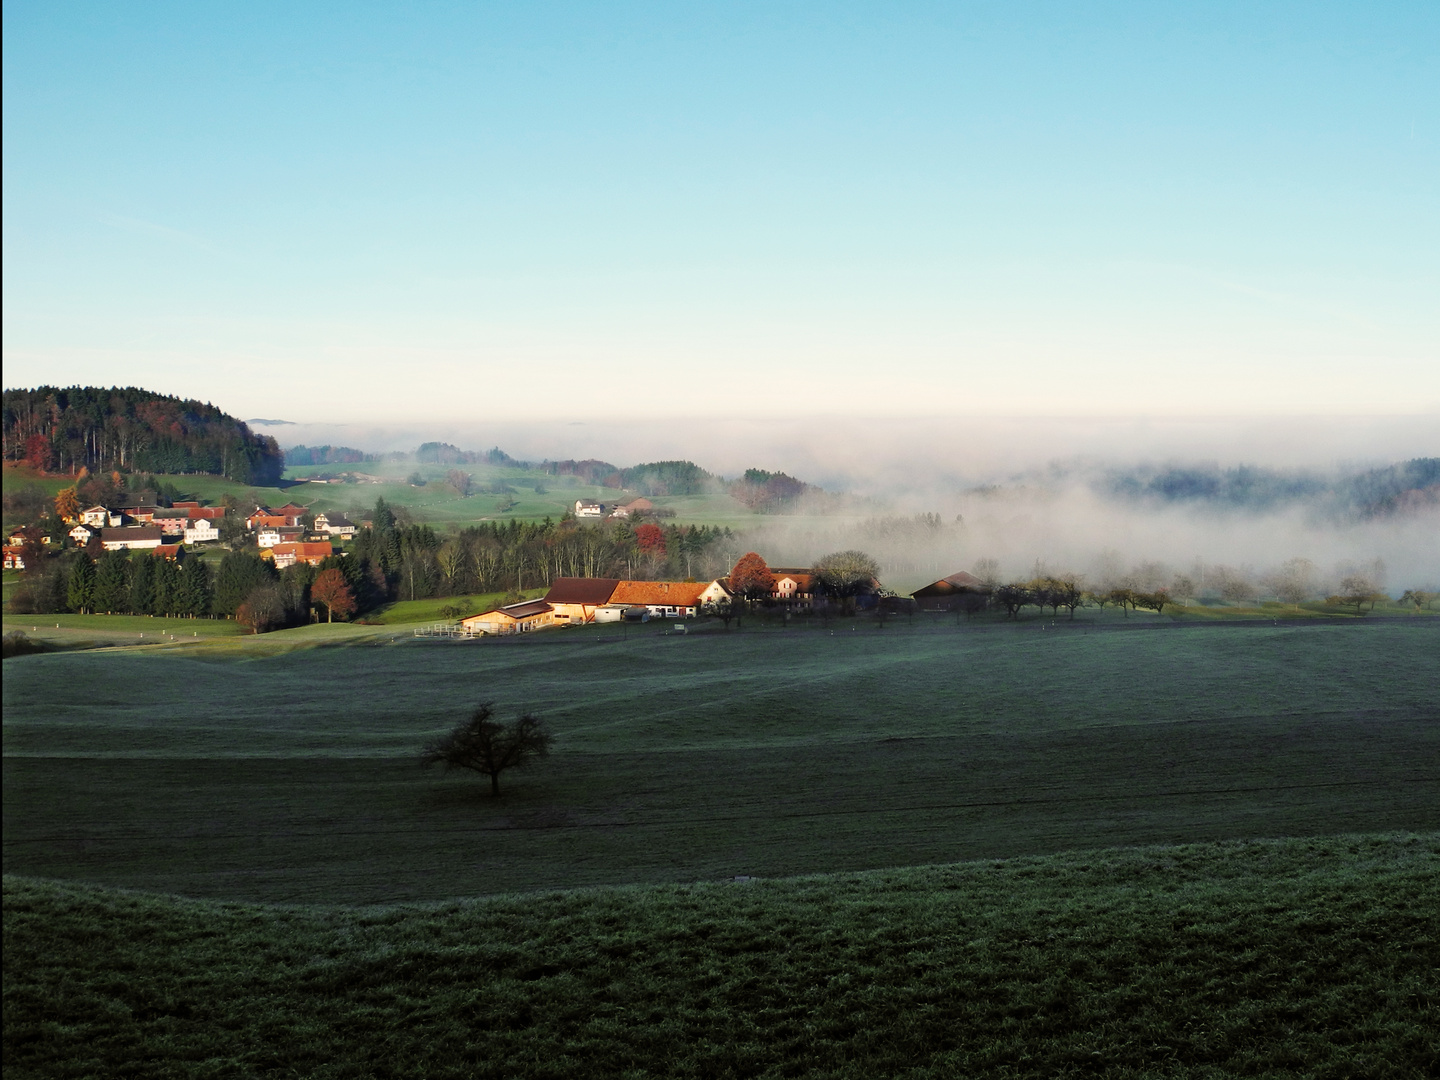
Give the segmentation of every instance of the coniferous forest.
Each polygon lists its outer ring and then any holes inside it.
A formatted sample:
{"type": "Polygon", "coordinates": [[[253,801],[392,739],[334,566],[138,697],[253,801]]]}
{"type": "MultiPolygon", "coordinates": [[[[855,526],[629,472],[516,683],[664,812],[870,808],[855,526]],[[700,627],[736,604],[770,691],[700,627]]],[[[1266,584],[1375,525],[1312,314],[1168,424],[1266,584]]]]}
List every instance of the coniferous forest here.
{"type": "Polygon", "coordinates": [[[135,388],[43,387],[3,391],[3,455],[6,460],[24,460],[39,470],[75,472],[82,468],[169,474],[200,473],[219,475],[245,484],[270,485],[279,480],[285,463],[275,439],[251,433],[247,425],[212,405],[135,388]]]}

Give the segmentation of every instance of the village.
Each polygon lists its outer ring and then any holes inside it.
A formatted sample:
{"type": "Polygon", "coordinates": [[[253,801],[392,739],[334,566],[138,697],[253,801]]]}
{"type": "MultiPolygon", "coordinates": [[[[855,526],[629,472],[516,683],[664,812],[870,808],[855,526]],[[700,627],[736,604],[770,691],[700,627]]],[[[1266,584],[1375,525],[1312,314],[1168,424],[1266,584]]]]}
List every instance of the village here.
{"type": "MultiPolygon", "coordinates": [[[[924,610],[984,610],[994,589],[963,571],[902,597],[889,592],[878,579],[879,567],[862,552],[839,552],[811,567],[769,566],[759,554],[750,551],[725,573],[702,580],[553,574],[542,597],[519,596],[475,614],[414,629],[417,637],[473,638],[611,623],[672,620],[682,633],[686,621],[704,618],[730,619],[756,613],[784,616],[874,613],[880,617],[924,610]]],[[[219,507],[191,499],[166,500],[153,490],[120,491],[103,502],[84,508],[70,491],[56,499],[56,515],[70,526],[58,539],[31,526],[16,530],[4,550],[6,569],[24,570],[27,557],[33,560],[59,545],[96,560],[106,553],[146,553],[173,563],[188,555],[203,557],[206,549],[247,550],[279,572],[298,565],[317,569],[327,560],[364,561],[374,521],[353,522],[339,512],[319,512],[293,502],[277,507],[256,505],[247,514],[229,498],[219,507]],[[360,547],[350,545],[364,530],[360,547]]],[[[613,524],[636,531],[639,540],[659,531],[653,520],[666,514],[643,496],[612,505],[584,498],[573,501],[573,527],[613,524]]]]}

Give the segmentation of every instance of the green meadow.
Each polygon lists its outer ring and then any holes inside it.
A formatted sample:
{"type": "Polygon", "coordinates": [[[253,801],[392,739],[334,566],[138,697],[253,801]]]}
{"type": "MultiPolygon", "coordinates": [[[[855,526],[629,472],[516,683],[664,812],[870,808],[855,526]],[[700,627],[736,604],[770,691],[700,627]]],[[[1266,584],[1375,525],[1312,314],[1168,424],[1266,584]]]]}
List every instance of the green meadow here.
{"type": "Polygon", "coordinates": [[[1440,833],[1149,847],[777,880],[560,891],[389,907],[278,906],[198,901],[7,876],[4,883],[5,1057],[7,1077],[790,1077],[1432,1077],[1440,1049],[1436,972],[1440,967],[1440,833]]]}
{"type": "Polygon", "coordinates": [[[1018,622],[924,618],[803,626],[747,619],[742,629],[611,626],[469,642],[415,639],[407,628],[434,615],[422,603],[391,608],[391,625],[341,625],[26,656],[4,662],[4,1044],[7,1075],[22,1077],[468,1077],[1431,1076],[1440,1053],[1436,974],[1440,961],[1440,708],[1432,669],[1440,627],[1434,619],[1179,621],[1140,616],[1018,622]],[[547,717],[557,737],[550,759],[504,776],[499,799],[480,777],[422,771],[417,751],[481,700],[547,717]]]}
{"type": "Polygon", "coordinates": [[[655,625],[599,627],[477,642],[417,641],[404,628],[340,626],[131,649],[55,653],[7,660],[4,682],[5,871],[229,900],[373,904],[553,888],[840,872],[1127,845],[1440,828],[1440,704],[1432,671],[1440,627],[1433,619],[1175,626],[1161,622],[1044,627],[921,619],[785,631],[754,626],[670,636],[655,625]],[[557,747],[548,762],[503,776],[501,799],[491,799],[478,777],[425,772],[415,764],[419,748],[486,699],[507,715],[533,710],[552,723],[557,747]]]}

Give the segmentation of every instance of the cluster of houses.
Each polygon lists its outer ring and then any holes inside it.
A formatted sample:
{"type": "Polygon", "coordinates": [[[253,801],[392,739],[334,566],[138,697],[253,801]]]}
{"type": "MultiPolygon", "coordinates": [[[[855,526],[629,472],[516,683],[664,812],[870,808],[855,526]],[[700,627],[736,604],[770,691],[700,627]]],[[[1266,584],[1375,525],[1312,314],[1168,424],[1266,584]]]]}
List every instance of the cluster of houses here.
{"type": "MultiPolygon", "coordinates": [[[[636,581],[619,579],[562,577],[555,580],[545,597],[503,606],[461,620],[460,627],[468,635],[516,634],[552,627],[653,619],[694,619],[703,613],[707,605],[734,598],[727,577],[706,582],[636,581]]],[[[943,611],[984,610],[992,589],[970,573],[958,572],[915,591],[909,598],[895,598],[908,610],[943,611]]],[[[767,599],[772,603],[799,612],[812,610],[816,597],[815,577],[808,568],[769,568],[774,579],[767,599]]],[[[860,607],[882,605],[887,601],[872,593],[860,607]]]]}
{"type": "Polygon", "coordinates": [[[622,504],[612,505],[589,499],[578,499],[574,505],[574,514],[577,519],[601,519],[611,517],[623,519],[642,514],[653,512],[656,508],[648,498],[639,497],[622,504]]]}
{"type": "Polygon", "coordinates": [[[154,492],[143,491],[120,495],[108,505],[95,505],[81,512],[77,523],[68,534],[77,546],[84,546],[97,537],[105,550],[149,550],[158,556],[175,559],[183,545],[216,541],[221,537],[218,523],[224,516],[224,508],[206,507],[195,501],[179,501],[168,507],[158,505],[154,492]]]}
{"type": "Polygon", "coordinates": [[[315,566],[334,553],[332,541],[338,538],[343,541],[356,535],[357,527],[340,513],[316,514],[312,527],[307,529],[303,522],[307,509],[292,503],[278,508],[258,507],[246,518],[247,528],[254,532],[261,557],[273,560],[277,568],[283,569],[300,561],[315,566]]]}
{"type": "MultiPolygon", "coordinates": [[[[727,577],[706,582],[643,581],[606,578],[556,578],[544,598],[502,606],[462,620],[460,625],[467,634],[506,634],[521,633],[549,627],[626,621],[647,621],[652,618],[691,619],[698,617],[707,605],[733,598],[727,577]]],[[[808,570],[789,568],[769,568],[774,579],[768,599],[796,610],[808,610],[814,601],[814,578],[808,570]]]]}
{"type": "MultiPolygon", "coordinates": [[[[222,507],[202,506],[198,501],[176,501],[167,507],[159,505],[153,490],[119,494],[109,505],[95,505],[83,511],[68,535],[77,546],[84,547],[97,538],[105,550],[147,550],[160,557],[176,560],[183,546],[218,541],[221,535],[220,524],[227,511],[222,507]]],[[[358,527],[338,513],[316,514],[311,527],[305,527],[308,508],[291,503],[277,508],[259,506],[245,519],[247,528],[254,532],[261,556],[273,560],[279,569],[301,562],[316,565],[333,554],[333,541],[353,538],[358,527]]],[[[6,568],[23,568],[23,557],[18,542],[5,548],[6,568]]]]}

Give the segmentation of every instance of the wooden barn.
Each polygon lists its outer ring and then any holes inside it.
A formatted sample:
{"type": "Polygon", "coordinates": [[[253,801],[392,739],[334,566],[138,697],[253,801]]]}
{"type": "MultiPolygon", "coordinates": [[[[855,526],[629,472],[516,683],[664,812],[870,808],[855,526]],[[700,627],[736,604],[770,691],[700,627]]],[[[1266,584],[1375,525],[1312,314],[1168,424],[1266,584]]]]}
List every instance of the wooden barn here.
{"type": "Polygon", "coordinates": [[[910,594],[922,611],[961,611],[970,612],[984,610],[988,604],[991,591],[990,587],[970,573],[961,571],[941,579],[910,594]]]}

